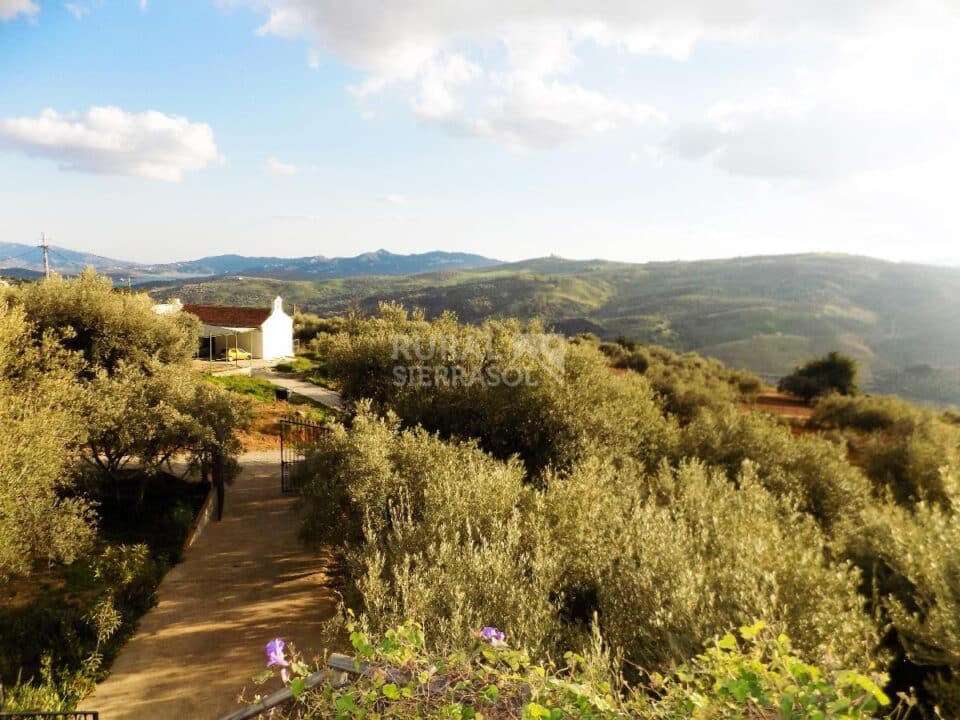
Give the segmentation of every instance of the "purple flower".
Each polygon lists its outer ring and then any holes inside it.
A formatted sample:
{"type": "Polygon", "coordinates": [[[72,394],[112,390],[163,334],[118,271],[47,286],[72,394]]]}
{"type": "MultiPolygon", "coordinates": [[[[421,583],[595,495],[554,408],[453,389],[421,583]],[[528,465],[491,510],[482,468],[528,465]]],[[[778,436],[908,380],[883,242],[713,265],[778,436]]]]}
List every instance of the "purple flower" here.
{"type": "Polygon", "coordinates": [[[267,667],[288,667],[289,664],[284,655],[285,642],[281,639],[277,638],[266,644],[266,652],[268,660],[267,667]]]}
{"type": "Polygon", "coordinates": [[[496,646],[505,644],[505,634],[501,631],[494,627],[489,626],[483,628],[480,634],[481,637],[485,640],[496,646]]]}
{"type": "Polygon", "coordinates": [[[268,668],[275,667],[281,667],[281,679],[285,684],[289,679],[289,673],[287,669],[289,664],[284,655],[285,642],[281,638],[277,638],[266,644],[266,652],[268,660],[267,665],[268,668]]]}

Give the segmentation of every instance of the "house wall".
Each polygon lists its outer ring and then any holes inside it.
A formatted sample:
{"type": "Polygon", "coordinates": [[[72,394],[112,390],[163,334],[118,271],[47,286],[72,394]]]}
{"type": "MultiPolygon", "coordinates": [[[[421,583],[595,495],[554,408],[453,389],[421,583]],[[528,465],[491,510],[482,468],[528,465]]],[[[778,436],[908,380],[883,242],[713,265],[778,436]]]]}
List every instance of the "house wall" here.
{"type": "Polygon", "coordinates": [[[270,360],[294,356],[293,341],[293,318],[284,312],[282,306],[282,301],[279,297],[274,300],[272,313],[261,326],[262,339],[261,358],[270,360]]]}

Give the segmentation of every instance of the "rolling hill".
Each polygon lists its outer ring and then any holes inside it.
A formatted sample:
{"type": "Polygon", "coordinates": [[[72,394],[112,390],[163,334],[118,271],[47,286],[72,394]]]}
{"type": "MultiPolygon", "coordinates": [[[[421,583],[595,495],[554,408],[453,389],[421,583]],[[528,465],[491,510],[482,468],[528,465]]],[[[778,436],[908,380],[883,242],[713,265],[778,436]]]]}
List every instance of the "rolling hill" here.
{"type": "Polygon", "coordinates": [[[916,401],[960,404],[960,269],[885,262],[863,257],[817,254],[687,262],[632,264],[597,261],[572,261],[552,257],[487,267],[409,275],[359,275],[326,279],[285,279],[278,277],[227,277],[151,286],[156,297],[180,296],[184,301],[263,304],[279,293],[303,310],[329,316],[353,307],[372,312],[381,300],[394,300],[410,307],[423,307],[430,316],[450,308],[468,323],[501,316],[540,317],[558,330],[569,334],[588,332],[611,338],[624,334],[645,342],[713,356],[734,367],[745,367],[773,380],[811,356],[835,349],[854,355],[863,363],[867,386],[875,391],[899,393],[916,401]]]}

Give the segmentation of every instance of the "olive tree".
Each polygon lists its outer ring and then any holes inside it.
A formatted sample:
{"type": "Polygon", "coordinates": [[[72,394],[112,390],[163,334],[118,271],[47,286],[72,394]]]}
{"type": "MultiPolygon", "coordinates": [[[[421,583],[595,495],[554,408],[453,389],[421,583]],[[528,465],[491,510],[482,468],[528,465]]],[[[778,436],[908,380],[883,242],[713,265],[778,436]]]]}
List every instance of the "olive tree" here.
{"type": "Polygon", "coordinates": [[[77,363],[49,334],[36,339],[37,329],[27,322],[22,311],[5,304],[0,307],[0,424],[3,428],[0,438],[0,577],[28,573],[38,560],[72,562],[92,543],[95,532],[92,507],[81,499],[67,495],[71,485],[68,469],[69,449],[81,428],[72,371],[77,363]]]}
{"type": "Polygon", "coordinates": [[[61,343],[66,349],[81,353],[86,364],[85,374],[91,376],[101,369],[111,374],[120,364],[135,365],[146,368],[153,364],[181,363],[191,358],[197,348],[198,320],[189,314],[158,315],[152,311],[153,301],[146,293],[115,292],[109,279],[89,269],[76,278],[64,279],[56,275],[45,281],[26,285],[19,289],[18,298],[37,333],[52,331],[61,335],[61,343]]]}

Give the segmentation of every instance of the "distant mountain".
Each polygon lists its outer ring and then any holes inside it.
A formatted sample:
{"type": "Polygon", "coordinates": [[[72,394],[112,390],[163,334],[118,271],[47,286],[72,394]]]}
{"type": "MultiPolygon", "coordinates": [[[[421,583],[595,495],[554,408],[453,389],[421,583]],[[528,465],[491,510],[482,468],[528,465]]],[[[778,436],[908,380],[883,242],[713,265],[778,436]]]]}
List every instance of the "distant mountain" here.
{"type": "MultiPolygon", "coordinates": [[[[402,255],[380,250],[351,257],[330,258],[319,256],[293,258],[244,256],[233,254],[206,257],[196,260],[157,264],[134,263],[50,246],[50,267],[61,274],[77,274],[89,265],[105,274],[138,282],[194,277],[243,274],[291,279],[333,278],[366,275],[403,275],[494,266],[500,261],[473,254],[436,251],[419,254],[402,255]]],[[[0,243],[0,275],[13,268],[36,271],[42,271],[42,254],[39,247],[15,243],[0,243]]]]}
{"type": "MultiPolygon", "coordinates": [[[[51,268],[63,274],[73,274],[78,273],[88,266],[93,266],[99,271],[107,273],[127,272],[137,267],[136,263],[112,259],[89,253],[70,250],[50,245],[49,258],[51,268]]],[[[0,243],[0,274],[6,274],[6,270],[14,268],[37,271],[43,271],[42,249],[38,246],[16,243],[0,243]]]]}
{"type": "Polygon", "coordinates": [[[400,255],[382,249],[352,257],[329,258],[322,256],[313,256],[294,258],[264,257],[247,257],[236,255],[225,255],[202,258],[198,260],[150,266],[145,267],[153,274],[186,273],[202,275],[243,274],[268,277],[300,279],[347,277],[365,275],[400,275],[473,268],[487,267],[498,264],[500,261],[473,254],[436,251],[419,254],[400,255]]]}
{"type": "Polygon", "coordinates": [[[380,301],[389,300],[424,309],[430,317],[448,309],[469,323],[497,317],[543,318],[547,324],[564,333],[592,332],[608,339],[623,334],[644,342],[714,356],[734,367],[746,367],[773,381],[810,357],[837,349],[860,359],[869,389],[940,404],[960,402],[960,269],[895,263],[862,257],[816,254],[686,262],[634,264],[599,261],[571,261],[553,257],[487,267],[414,275],[349,277],[330,282],[323,277],[283,279],[283,274],[168,284],[151,290],[157,297],[180,297],[185,301],[265,304],[278,293],[302,310],[330,316],[354,307],[373,313],[380,301]]]}

